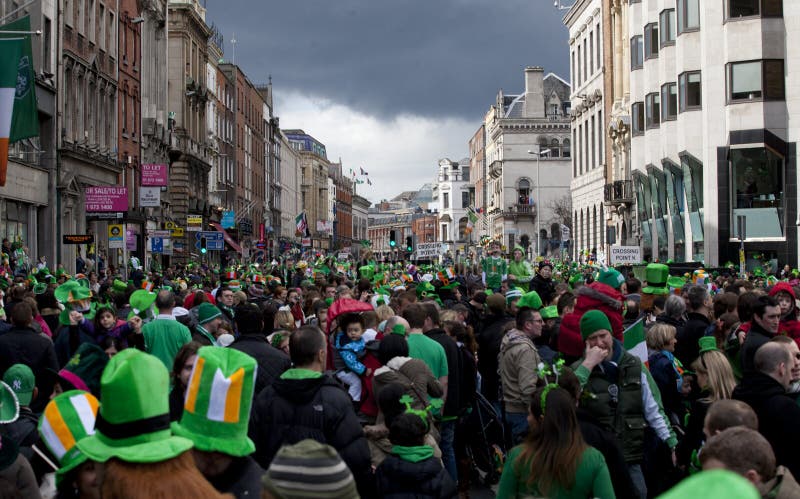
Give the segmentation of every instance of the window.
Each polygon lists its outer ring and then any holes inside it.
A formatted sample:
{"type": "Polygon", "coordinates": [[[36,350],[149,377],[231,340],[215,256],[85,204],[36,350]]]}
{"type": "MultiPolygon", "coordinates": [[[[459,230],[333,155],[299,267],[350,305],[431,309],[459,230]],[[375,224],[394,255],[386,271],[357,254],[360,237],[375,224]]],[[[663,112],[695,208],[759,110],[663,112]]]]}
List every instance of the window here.
{"type": "Polygon", "coordinates": [[[468,208],[470,205],[469,192],[467,191],[463,191],[462,194],[462,208],[468,208]]]}
{"type": "Polygon", "coordinates": [[[449,209],[449,193],[443,193],[443,209],[449,209]]]}
{"type": "Polygon", "coordinates": [[[643,66],[644,55],[643,52],[643,37],[640,35],[631,38],[631,69],[641,69],[643,66]]]}
{"type": "Polygon", "coordinates": [[[727,78],[728,98],[729,102],[764,100],[783,100],[785,96],[785,84],[783,60],[767,60],[763,61],[753,61],[732,63],[728,64],[727,78]]]}
{"type": "Polygon", "coordinates": [[[660,13],[660,46],[663,47],[669,45],[673,45],[675,41],[677,33],[676,32],[676,18],[675,9],[666,9],[660,13]]]}
{"type": "Polygon", "coordinates": [[[727,19],[733,19],[747,17],[754,17],[758,16],[765,17],[780,17],[783,15],[782,8],[782,0],[727,0],[727,19]]]}
{"type": "Polygon", "coordinates": [[[657,58],[659,49],[659,35],[658,24],[652,23],[645,26],[644,35],[644,51],[645,59],[657,58]]]}
{"type": "Polygon", "coordinates": [[[700,7],[699,9],[700,0],[677,0],[677,18],[678,24],[677,29],[679,34],[690,31],[699,30],[700,26],[700,7]]]}
{"type": "Polygon", "coordinates": [[[699,109],[702,104],[702,91],[701,74],[698,70],[693,72],[682,73],[679,77],[679,89],[680,103],[679,111],[682,112],[693,109],[699,109]]]}
{"type": "Polygon", "coordinates": [[[673,82],[674,83],[667,83],[661,87],[661,121],[667,121],[676,119],[678,110],[677,97],[677,84],[673,82]]]}
{"type": "Polygon", "coordinates": [[[581,64],[582,56],[581,58],[582,50],[580,42],[578,45],[577,56],[577,81],[578,85],[580,85],[582,81],[581,64]]]}
{"type": "Polygon", "coordinates": [[[632,103],[632,135],[639,135],[643,134],[645,129],[644,124],[645,115],[644,108],[644,103],[640,102],[632,103]]]}
{"type": "MultiPolygon", "coordinates": [[[[746,217],[746,239],[783,237],[785,224],[784,171],[784,162],[782,157],[766,147],[752,148],[731,150],[729,156],[731,176],[731,204],[733,208],[733,219],[741,215],[746,217]]],[[[732,238],[738,238],[738,227],[733,223],[732,238]]]]}
{"type": "Polygon", "coordinates": [[[595,70],[594,53],[594,32],[590,32],[589,39],[589,74],[593,74],[595,70]]]}
{"type": "Polygon", "coordinates": [[[646,128],[658,128],[660,125],[660,93],[651,93],[646,95],[645,101],[646,115],[646,128]]]}
{"type": "Polygon", "coordinates": [[[596,26],[597,39],[596,48],[596,58],[597,64],[598,70],[602,64],[601,53],[602,40],[601,36],[600,25],[599,22],[596,26]]]}
{"type": "Polygon", "coordinates": [[[518,203],[524,205],[530,204],[530,182],[526,179],[520,179],[518,183],[518,203]]]}

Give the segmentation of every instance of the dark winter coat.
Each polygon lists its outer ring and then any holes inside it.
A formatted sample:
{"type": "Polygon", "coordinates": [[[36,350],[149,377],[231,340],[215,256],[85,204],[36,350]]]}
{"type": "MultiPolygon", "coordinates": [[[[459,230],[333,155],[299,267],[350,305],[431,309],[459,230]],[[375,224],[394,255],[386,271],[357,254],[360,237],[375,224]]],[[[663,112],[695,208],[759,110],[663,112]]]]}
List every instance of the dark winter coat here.
{"type": "Polygon", "coordinates": [[[678,331],[676,335],[677,343],[675,349],[675,355],[681,362],[684,366],[690,366],[696,360],[699,355],[699,345],[698,340],[705,335],[705,333],[711,323],[710,319],[704,314],[693,312],[687,313],[687,320],[682,329],[678,331]]]}
{"type": "Polygon", "coordinates": [[[758,372],[745,375],[740,385],[734,389],[733,398],[743,401],[752,407],[758,418],[759,431],[771,444],[775,453],[777,464],[786,466],[795,476],[800,476],[800,432],[797,425],[800,420],[800,408],[794,400],[786,394],[786,389],[771,376],[758,372]]]}
{"type": "Polygon", "coordinates": [[[308,438],[333,446],[353,473],[360,493],[362,497],[372,497],[374,487],[368,443],[354,411],[349,397],[341,385],[328,374],[317,378],[289,379],[280,378],[261,392],[254,401],[249,429],[249,435],[257,447],[252,457],[266,470],[280,447],[285,444],[292,445],[308,438]]]}
{"type": "Polygon", "coordinates": [[[462,388],[462,377],[464,368],[461,353],[457,344],[443,329],[433,329],[423,334],[439,343],[444,349],[448,365],[448,379],[447,396],[442,413],[444,417],[458,417],[462,412],[471,402],[470,393],[463,393],[462,388]]]}
{"type": "Polygon", "coordinates": [[[209,482],[213,485],[216,490],[222,493],[229,493],[238,499],[258,499],[261,497],[262,485],[261,479],[265,472],[251,457],[241,457],[235,459],[224,473],[218,476],[208,478],[209,482]]]}
{"type": "Polygon", "coordinates": [[[638,494],[632,482],[622,450],[614,434],[604,429],[596,419],[587,411],[578,407],[576,413],[582,436],[588,445],[595,448],[603,454],[608,467],[614,489],[618,499],[638,499],[638,494]]]}
{"type": "Polygon", "coordinates": [[[664,409],[669,418],[677,417],[677,421],[682,422],[686,411],[684,406],[682,397],[678,390],[677,382],[679,378],[672,361],[663,353],[660,351],[649,356],[648,363],[650,372],[659,389],[661,396],[664,409]]]}
{"type": "Polygon", "coordinates": [[[285,371],[291,367],[291,362],[288,356],[283,352],[270,345],[263,334],[242,334],[228,347],[248,354],[257,361],[258,367],[254,393],[258,394],[265,388],[273,383],[285,371]]]}
{"type": "Polygon", "coordinates": [[[498,373],[498,357],[501,343],[505,333],[506,325],[513,322],[513,318],[503,314],[487,316],[485,320],[485,327],[479,333],[476,338],[478,344],[479,354],[478,370],[481,375],[482,384],[481,389],[482,394],[490,401],[498,401],[500,381],[498,373]]]}
{"type": "Polygon", "coordinates": [[[26,458],[30,458],[33,452],[31,448],[39,439],[39,435],[37,429],[39,419],[37,415],[31,411],[29,407],[20,407],[18,419],[12,423],[7,424],[0,427],[4,438],[7,438],[15,443],[19,448],[20,453],[24,455],[26,458]]]}
{"type": "Polygon", "coordinates": [[[612,329],[611,334],[617,339],[622,341],[623,323],[622,312],[624,301],[623,295],[617,290],[603,283],[596,281],[588,285],[580,287],[576,292],[577,296],[575,310],[563,317],[558,336],[558,350],[565,356],[580,358],[585,353],[585,345],[580,333],[579,321],[585,312],[596,309],[602,311],[609,319],[612,329]]]}
{"type": "Polygon", "coordinates": [[[541,299],[544,306],[548,306],[552,300],[552,299],[555,294],[555,286],[552,279],[545,279],[537,273],[530,281],[529,290],[536,291],[541,299]]]}
{"type": "Polygon", "coordinates": [[[441,460],[433,457],[414,463],[402,459],[393,455],[386,457],[376,471],[376,478],[378,489],[378,496],[387,499],[421,499],[425,498],[436,499],[452,498],[457,496],[456,486],[442,466],[441,460]]]}
{"type": "Polygon", "coordinates": [[[5,333],[0,334],[0,376],[4,375],[11,366],[18,363],[24,364],[30,367],[35,377],[36,385],[39,389],[39,396],[33,402],[31,408],[34,412],[41,412],[46,405],[52,392],[54,381],[51,371],[58,372],[59,364],[52,341],[45,336],[37,334],[32,328],[24,327],[15,327],[5,333]]]}
{"type": "Polygon", "coordinates": [[[755,367],[754,359],[756,351],[763,345],[769,341],[774,335],[760,326],[755,319],[750,323],[750,327],[746,335],[745,340],[741,347],[740,352],[741,372],[746,375],[756,372],[755,367]]]}

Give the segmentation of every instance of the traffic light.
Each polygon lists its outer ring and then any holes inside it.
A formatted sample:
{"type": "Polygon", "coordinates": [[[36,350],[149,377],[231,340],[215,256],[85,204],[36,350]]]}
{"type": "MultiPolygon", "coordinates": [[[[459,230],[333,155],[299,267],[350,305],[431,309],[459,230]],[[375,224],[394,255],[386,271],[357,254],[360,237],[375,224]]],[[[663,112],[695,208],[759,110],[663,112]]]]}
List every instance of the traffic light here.
{"type": "Polygon", "coordinates": [[[412,253],[413,251],[413,241],[412,236],[407,236],[406,239],[406,250],[408,253],[412,253]]]}
{"type": "Polygon", "coordinates": [[[207,252],[207,241],[206,237],[201,237],[200,242],[200,250],[201,254],[206,254],[207,252]]]}
{"type": "Polygon", "coordinates": [[[391,248],[395,248],[397,246],[396,235],[396,231],[394,230],[390,230],[390,239],[389,244],[391,248]]]}

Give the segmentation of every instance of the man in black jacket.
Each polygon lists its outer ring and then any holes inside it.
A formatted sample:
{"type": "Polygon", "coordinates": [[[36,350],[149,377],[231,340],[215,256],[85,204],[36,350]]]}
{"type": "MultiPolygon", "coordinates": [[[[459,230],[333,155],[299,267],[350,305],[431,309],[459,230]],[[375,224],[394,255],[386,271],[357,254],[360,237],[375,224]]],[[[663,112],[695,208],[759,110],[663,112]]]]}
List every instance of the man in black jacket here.
{"type": "Polygon", "coordinates": [[[553,265],[548,261],[543,261],[539,263],[538,272],[533,278],[530,283],[529,289],[538,292],[544,306],[549,306],[555,294],[555,286],[552,280],[553,265]]]}
{"type": "Polygon", "coordinates": [[[332,377],[324,373],[327,354],[325,335],[316,326],[303,326],[292,334],[289,345],[292,363],[295,367],[286,371],[273,384],[262,391],[255,400],[248,434],[256,445],[255,460],[266,470],[281,445],[294,444],[309,438],[333,446],[355,476],[359,492],[362,497],[374,497],[374,476],[372,475],[370,453],[366,439],[352,406],[351,400],[340,384],[332,377]]]}
{"type": "Polygon", "coordinates": [[[785,466],[796,476],[800,476],[800,432],[797,427],[800,416],[800,408],[786,392],[791,380],[791,370],[794,361],[788,349],[776,342],[769,342],[759,348],[755,355],[755,372],[745,373],[742,383],[734,389],[733,398],[743,401],[752,407],[758,418],[759,431],[771,444],[776,456],[777,464],[785,466]]]}
{"type": "Polygon", "coordinates": [[[246,303],[235,309],[235,314],[237,326],[240,335],[229,347],[248,354],[256,359],[258,366],[255,384],[255,395],[259,394],[264,388],[271,385],[284,372],[291,367],[291,361],[285,353],[269,344],[262,330],[263,326],[262,311],[258,306],[252,303],[246,303]]]}
{"type": "Polygon", "coordinates": [[[500,380],[498,372],[498,357],[501,343],[507,329],[507,325],[512,324],[514,319],[506,313],[506,304],[504,296],[500,294],[494,294],[487,298],[488,313],[483,323],[482,329],[476,332],[479,354],[478,370],[481,375],[481,393],[499,409],[499,386],[500,380]]]}
{"type": "Polygon", "coordinates": [[[711,322],[710,317],[712,310],[712,300],[706,287],[698,285],[690,287],[687,296],[689,310],[686,321],[682,328],[677,329],[677,343],[674,354],[684,366],[691,366],[699,355],[699,347],[698,340],[703,337],[711,322]]]}
{"type": "Polygon", "coordinates": [[[756,371],[754,359],[757,351],[763,345],[776,335],[779,327],[781,315],[779,303],[772,297],[766,296],[761,296],[755,303],[753,310],[753,315],[750,329],[747,334],[740,351],[740,356],[742,372],[746,375],[756,371]]]}

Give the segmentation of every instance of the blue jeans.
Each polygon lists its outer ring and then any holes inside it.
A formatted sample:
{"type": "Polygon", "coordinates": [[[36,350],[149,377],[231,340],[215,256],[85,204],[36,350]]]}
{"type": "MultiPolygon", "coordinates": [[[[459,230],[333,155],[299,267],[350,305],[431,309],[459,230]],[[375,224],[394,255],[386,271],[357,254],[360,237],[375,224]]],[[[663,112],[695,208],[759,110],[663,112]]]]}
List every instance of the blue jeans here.
{"type": "Polygon", "coordinates": [[[440,424],[440,439],[439,446],[442,453],[442,459],[444,467],[455,483],[458,483],[458,477],[457,468],[454,445],[455,433],[455,429],[457,421],[453,420],[454,421],[445,421],[440,424]]]}
{"type": "Polygon", "coordinates": [[[634,486],[639,495],[640,499],[647,499],[647,488],[645,480],[642,469],[640,464],[628,464],[628,470],[634,486]]]}
{"type": "Polygon", "coordinates": [[[528,413],[506,412],[505,417],[507,423],[511,430],[512,444],[515,445],[519,444],[524,438],[528,431],[528,413]]]}

